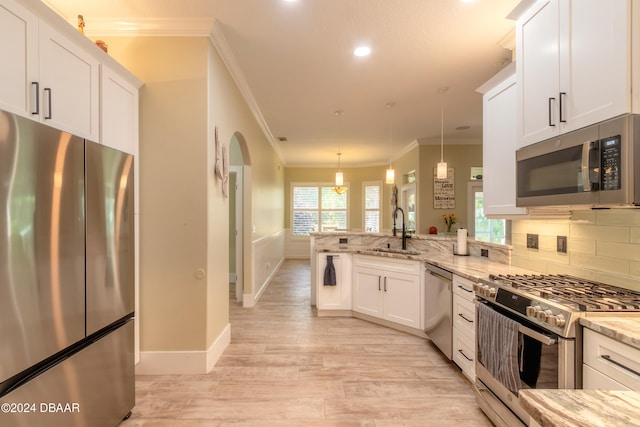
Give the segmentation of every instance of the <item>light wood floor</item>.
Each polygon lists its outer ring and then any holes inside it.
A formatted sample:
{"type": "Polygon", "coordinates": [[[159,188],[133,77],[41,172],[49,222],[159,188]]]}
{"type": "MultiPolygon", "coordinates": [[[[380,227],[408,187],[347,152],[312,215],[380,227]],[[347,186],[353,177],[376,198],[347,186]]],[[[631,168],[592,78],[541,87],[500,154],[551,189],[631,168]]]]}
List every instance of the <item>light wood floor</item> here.
{"type": "Polygon", "coordinates": [[[287,260],[282,266],[254,309],[244,309],[232,299],[230,303],[231,343],[210,373],[201,375],[136,376],[136,405],[130,419],[122,423],[122,427],[139,426],[342,426],[410,427],[425,426],[492,426],[477,406],[471,386],[458,369],[446,360],[431,343],[420,338],[356,319],[316,317],[310,303],[310,271],[308,261],[287,260]]]}

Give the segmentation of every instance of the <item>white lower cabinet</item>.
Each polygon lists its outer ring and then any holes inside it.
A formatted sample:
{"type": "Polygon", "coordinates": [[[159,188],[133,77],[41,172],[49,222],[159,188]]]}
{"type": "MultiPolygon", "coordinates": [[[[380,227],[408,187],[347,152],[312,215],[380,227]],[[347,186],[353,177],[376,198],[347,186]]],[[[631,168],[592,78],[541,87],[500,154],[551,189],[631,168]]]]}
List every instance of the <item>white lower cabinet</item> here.
{"type": "Polygon", "coordinates": [[[317,292],[316,305],[318,310],[351,310],[352,306],[351,278],[352,270],[352,255],[348,253],[328,253],[320,252],[317,256],[317,267],[316,274],[317,292]],[[327,257],[332,257],[332,261],[336,275],[336,286],[324,286],[325,271],[327,264],[327,257]]]}
{"type": "Polygon", "coordinates": [[[584,328],[583,355],[583,389],[630,390],[640,390],[640,350],[589,329],[584,328]]]}
{"type": "Polygon", "coordinates": [[[420,262],[362,255],[355,255],[353,273],[353,311],[379,318],[417,329],[422,329],[421,315],[422,287],[420,262]]]}
{"type": "Polygon", "coordinates": [[[453,360],[462,370],[465,375],[473,382],[475,382],[476,318],[474,299],[473,282],[460,276],[453,275],[453,305],[452,309],[453,323],[452,333],[453,341],[453,360]]]}

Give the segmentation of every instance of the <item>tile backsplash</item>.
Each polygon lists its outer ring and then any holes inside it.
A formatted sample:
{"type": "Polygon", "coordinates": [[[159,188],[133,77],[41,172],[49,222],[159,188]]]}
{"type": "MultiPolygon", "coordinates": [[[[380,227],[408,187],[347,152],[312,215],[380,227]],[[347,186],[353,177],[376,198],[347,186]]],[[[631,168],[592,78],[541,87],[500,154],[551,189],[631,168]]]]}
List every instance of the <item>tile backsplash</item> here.
{"type": "Polygon", "coordinates": [[[512,265],[550,274],[567,274],[640,291],[640,209],[621,209],[574,211],[568,220],[520,220],[512,222],[512,265]],[[539,247],[535,249],[527,248],[527,234],[537,234],[539,247]],[[557,251],[557,236],[567,236],[566,253],[557,251]]]}

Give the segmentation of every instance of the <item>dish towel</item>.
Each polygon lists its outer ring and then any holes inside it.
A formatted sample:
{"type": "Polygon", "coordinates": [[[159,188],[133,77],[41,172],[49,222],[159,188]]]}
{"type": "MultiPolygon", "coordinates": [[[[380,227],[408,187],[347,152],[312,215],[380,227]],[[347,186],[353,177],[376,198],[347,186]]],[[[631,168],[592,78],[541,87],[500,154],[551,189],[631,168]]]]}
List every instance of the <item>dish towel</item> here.
{"type": "Polygon", "coordinates": [[[500,382],[508,389],[516,395],[521,388],[520,372],[518,360],[518,348],[519,340],[518,323],[483,304],[478,304],[478,311],[478,360],[496,380],[500,382]]]}
{"type": "Polygon", "coordinates": [[[335,268],[333,262],[333,256],[327,255],[326,258],[326,266],[324,272],[324,286],[336,286],[337,283],[336,278],[336,273],[335,268]]]}

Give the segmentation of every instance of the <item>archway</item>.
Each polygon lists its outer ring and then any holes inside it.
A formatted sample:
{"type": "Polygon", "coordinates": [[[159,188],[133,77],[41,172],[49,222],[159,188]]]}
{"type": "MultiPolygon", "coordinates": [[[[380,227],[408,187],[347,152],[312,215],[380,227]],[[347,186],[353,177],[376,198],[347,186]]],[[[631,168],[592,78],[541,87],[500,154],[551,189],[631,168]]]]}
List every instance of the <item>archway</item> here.
{"type": "Polygon", "coordinates": [[[229,233],[229,275],[230,293],[237,302],[244,302],[244,293],[252,293],[251,276],[251,263],[245,261],[250,258],[250,245],[245,245],[245,237],[250,237],[251,214],[250,203],[251,198],[250,165],[249,150],[243,135],[239,132],[235,132],[232,136],[229,145],[229,233]]]}

